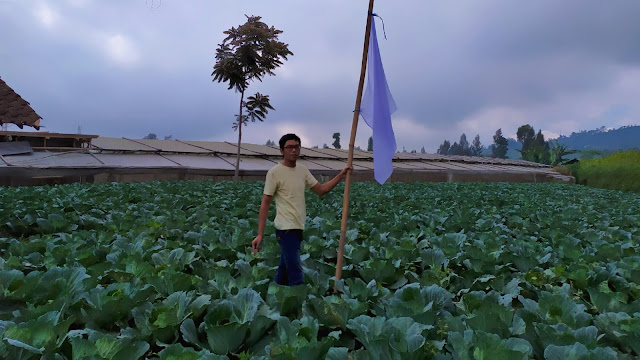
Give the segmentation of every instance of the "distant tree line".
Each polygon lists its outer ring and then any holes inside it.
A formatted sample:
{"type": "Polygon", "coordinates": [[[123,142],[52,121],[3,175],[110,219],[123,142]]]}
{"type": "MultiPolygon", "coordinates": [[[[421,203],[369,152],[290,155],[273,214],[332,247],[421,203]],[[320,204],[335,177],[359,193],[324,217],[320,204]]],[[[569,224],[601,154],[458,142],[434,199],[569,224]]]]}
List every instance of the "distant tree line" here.
{"type": "MultiPolygon", "coordinates": [[[[150,133],[144,137],[142,138],[145,139],[149,139],[154,140],[158,139],[158,136],[154,133],[150,133]]],[[[169,136],[164,136],[164,140],[172,140],[172,135],[167,135],[169,136]]]]}
{"type": "MultiPolygon", "coordinates": [[[[516,139],[508,139],[504,137],[501,129],[497,129],[493,137],[493,143],[487,147],[482,146],[480,135],[476,135],[470,144],[464,132],[458,140],[452,144],[449,140],[445,140],[438,148],[437,153],[444,155],[473,156],[479,157],[484,156],[495,158],[518,158],[525,160],[554,166],[562,165],[571,160],[566,157],[579,151],[569,150],[568,141],[577,138],[581,140],[585,137],[596,138],[609,138],[613,135],[625,134],[636,139],[640,137],[640,126],[627,126],[612,130],[608,130],[603,127],[595,130],[577,133],[572,133],[570,137],[561,136],[557,139],[549,141],[545,140],[541,130],[536,131],[529,123],[518,127],[516,139]]],[[[341,149],[339,131],[332,134],[333,141],[331,145],[336,149],[341,149]]],[[[367,143],[367,151],[374,151],[373,138],[369,137],[367,143]]],[[[402,152],[418,153],[415,149],[409,151],[403,146],[402,152]]],[[[267,140],[266,145],[276,146],[275,141],[267,140]]],[[[424,146],[420,149],[420,153],[426,153],[424,146]]],[[[324,143],[321,148],[328,149],[328,145],[324,143]]],[[[597,150],[583,150],[583,154],[589,151],[595,152],[597,150]]],[[[587,143],[584,148],[590,148],[587,143]]],[[[627,148],[620,148],[621,151],[627,148]]]]}
{"type": "Polygon", "coordinates": [[[476,135],[472,143],[470,145],[464,132],[460,137],[459,142],[454,142],[453,145],[447,139],[442,143],[438,149],[437,153],[444,155],[476,156],[482,156],[483,148],[482,144],[481,144],[479,135],[476,135]]]}
{"type": "MultiPolygon", "coordinates": [[[[517,131],[517,141],[520,145],[519,153],[522,160],[551,165],[561,165],[569,160],[565,157],[576,152],[575,150],[570,150],[565,146],[560,144],[557,140],[554,142],[546,141],[540,129],[537,133],[531,125],[527,124],[519,127],[517,131]]],[[[483,156],[484,150],[478,134],[470,145],[464,133],[460,137],[459,142],[454,142],[453,145],[447,140],[442,143],[438,149],[438,154],[447,155],[474,156],[483,156]]],[[[501,129],[498,129],[493,137],[493,143],[489,148],[491,157],[496,158],[506,158],[509,147],[509,140],[503,136],[501,129]]]]}
{"type": "MultiPolygon", "coordinates": [[[[460,137],[459,142],[454,142],[452,146],[449,140],[446,140],[438,147],[437,154],[448,155],[471,156],[482,157],[485,151],[478,134],[476,136],[470,145],[464,132],[460,137]]],[[[493,137],[493,143],[489,148],[491,157],[496,158],[505,158],[508,150],[508,141],[502,134],[501,129],[498,129],[493,137]]]]}

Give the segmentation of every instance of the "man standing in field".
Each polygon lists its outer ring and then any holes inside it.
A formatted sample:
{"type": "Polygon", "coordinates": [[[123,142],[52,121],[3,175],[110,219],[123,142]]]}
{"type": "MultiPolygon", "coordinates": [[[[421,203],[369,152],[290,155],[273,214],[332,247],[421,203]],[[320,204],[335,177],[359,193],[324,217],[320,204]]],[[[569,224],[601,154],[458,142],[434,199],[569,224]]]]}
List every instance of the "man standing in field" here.
{"type": "Polygon", "coordinates": [[[305,188],[309,188],[318,195],[323,195],[329,192],[343,179],[351,168],[347,167],[327,183],[321,184],[317,181],[305,166],[295,163],[300,156],[301,143],[300,138],[294,134],[285,134],[279,141],[280,150],[284,160],[275,166],[267,172],[263,196],[259,212],[258,234],[252,242],[253,254],[261,250],[261,244],[272,198],[276,199],[276,216],[274,222],[276,230],[276,236],[281,248],[281,254],[279,266],[275,279],[276,283],[290,286],[304,284],[304,277],[300,257],[300,248],[306,217],[305,188]]]}

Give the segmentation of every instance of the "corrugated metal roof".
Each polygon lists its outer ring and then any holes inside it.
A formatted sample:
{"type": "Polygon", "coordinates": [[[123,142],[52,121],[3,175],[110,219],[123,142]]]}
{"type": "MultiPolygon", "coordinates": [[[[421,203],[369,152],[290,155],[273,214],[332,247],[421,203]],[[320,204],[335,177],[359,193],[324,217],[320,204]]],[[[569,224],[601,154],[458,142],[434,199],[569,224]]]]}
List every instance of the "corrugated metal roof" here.
{"type": "MultiPolygon", "coordinates": [[[[274,156],[281,157],[282,155],[279,149],[279,148],[274,147],[265,145],[247,144],[242,143],[240,148],[255,152],[265,155],[270,156],[274,156]]],[[[233,145],[236,146],[237,148],[237,145],[233,145]]]]}
{"type": "Polygon", "coordinates": [[[27,141],[12,141],[8,142],[0,142],[0,155],[8,155],[23,154],[27,154],[33,152],[33,151],[30,145],[27,141]]]}
{"type": "Polygon", "coordinates": [[[420,153],[414,153],[413,156],[419,159],[428,160],[441,160],[446,158],[446,156],[438,154],[420,153]]]}
{"type": "MultiPolygon", "coordinates": [[[[230,143],[224,142],[193,141],[187,141],[179,140],[180,142],[184,143],[205,149],[219,154],[236,155],[237,153],[237,146],[230,143]]],[[[244,149],[241,148],[240,154],[243,155],[253,156],[257,156],[262,155],[261,153],[244,149]]]]}
{"type": "Polygon", "coordinates": [[[373,159],[373,152],[369,152],[361,150],[355,149],[354,150],[354,155],[358,155],[360,158],[367,159],[373,159]]]}
{"type": "Polygon", "coordinates": [[[319,164],[315,162],[309,161],[302,159],[298,159],[297,162],[298,163],[305,166],[306,167],[311,171],[316,171],[316,170],[320,171],[325,170],[334,170],[326,166],[319,164]]]}
{"type": "Polygon", "coordinates": [[[488,170],[493,170],[493,168],[491,166],[491,165],[484,163],[475,163],[471,165],[473,165],[475,169],[488,170]]]}
{"type": "Polygon", "coordinates": [[[410,153],[397,152],[394,156],[394,160],[415,160],[420,159],[414,154],[410,153]]]}
{"type": "Polygon", "coordinates": [[[99,153],[94,156],[105,164],[105,166],[118,167],[138,167],[142,168],[165,167],[180,167],[180,165],[160,155],[154,154],[113,154],[99,153]]]}
{"type": "MultiPolygon", "coordinates": [[[[247,171],[260,171],[265,170],[265,171],[270,169],[277,164],[277,161],[273,161],[265,159],[250,157],[245,157],[240,159],[240,170],[247,171]]],[[[235,165],[236,161],[236,157],[223,157],[228,161],[235,165]]]]}
{"type": "Polygon", "coordinates": [[[502,166],[504,170],[508,169],[513,170],[511,169],[516,169],[519,171],[538,172],[552,172],[554,171],[550,168],[534,167],[516,166],[510,167],[502,166]]]}
{"type": "Polygon", "coordinates": [[[467,170],[470,168],[468,167],[456,162],[438,162],[437,165],[445,169],[454,170],[467,170]]]}
{"type": "MultiPolygon", "coordinates": [[[[313,159],[308,161],[324,166],[333,170],[340,170],[344,169],[347,165],[346,160],[341,160],[319,159],[313,159]]],[[[370,167],[365,167],[358,165],[354,160],[353,165],[353,170],[370,170],[370,167]]]]}
{"type": "Polygon", "coordinates": [[[411,162],[395,161],[397,162],[393,162],[393,165],[394,169],[398,169],[415,170],[419,170],[422,168],[416,165],[417,162],[411,162]]]}
{"type": "Polygon", "coordinates": [[[146,139],[129,139],[132,141],[146,145],[154,148],[160,151],[166,152],[189,153],[210,153],[211,151],[182,142],[174,140],[168,140],[146,139]]]}
{"type": "MultiPolygon", "coordinates": [[[[334,149],[326,148],[328,149],[320,148],[314,148],[313,150],[317,152],[333,156],[340,159],[348,159],[348,150],[340,149],[334,149]]],[[[367,156],[363,156],[361,152],[358,152],[354,150],[353,159],[366,159],[369,157],[367,156]]]]}
{"type": "Polygon", "coordinates": [[[454,162],[456,163],[450,162],[447,164],[451,164],[460,167],[461,169],[470,170],[474,169],[472,170],[479,169],[476,167],[476,163],[454,162]]]}
{"type": "Polygon", "coordinates": [[[10,166],[33,167],[75,167],[98,166],[102,166],[102,164],[90,154],[79,152],[63,152],[65,153],[55,152],[44,151],[40,152],[34,152],[29,154],[13,155],[4,156],[5,161],[9,163],[10,166]]]}
{"type": "Polygon", "coordinates": [[[320,149],[316,148],[306,148],[302,147],[301,150],[300,155],[303,157],[315,158],[334,159],[338,159],[338,157],[337,156],[317,151],[320,149]]]}
{"type": "MultiPolygon", "coordinates": [[[[101,168],[112,169],[114,173],[127,172],[144,173],[145,171],[166,173],[183,172],[208,174],[217,170],[222,172],[233,171],[236,160],[237,146],[230,142],[223,142],[135,139],[99,137],[93,140],[91,149],[78,150],[73,152],[59,152],[37,151],[30,154],[17,154],[0,157],[0,169],[7,174],[15,173],[15,169],[46,168],[49,172],[56,167],[68,172],[78,168],[85,172],[104,172],[101,168]]],[[[461,172],[468,179],[467,173],[518,173],[543,174],[547,177],[563,176],[553,171],[549,166],[518,160],[498,159],[462,156],[447,156],[436,154],[410,153],[396,153],[393,162],[394,169],[409,174],[424,172],[429,174],[441,172],[449,174],[451,179],[461,172]]],[[[241,152],[240,170],[251,176],[267,171],[283,159],[278,147],[242,143],[241,152]]],[[[302,148],[298,163],[316,172],[328,171],[340,171],[347,165],[347,150],[308,148],[302,148]]],[[[373,153],[355,149],[353,165],[355,170],[362,174],[373,173],[373,153]]],[[[530,176],[531,181],[537,181],[535,176],[530,176]]]]}
{"type": "MultiPolygon", "coordinates": [[[[352,163],[354,165],[363,168],[369,169],[373,169],[374,167],[373,162],[369,161],[361,160],[353,160],[352,163]]],[[[346,165],[346,159],[345,161],[345,167],[346,165]]],[[[356,169],[355,166],[354,169],[356,169]]]]}
{"type": "Polygon", "coordinates": [[[158,151],[157,149],[152,147],[123,138],[98,137],[98,138],[92,140],[92,148],[96,148],[100,150],[117,151],[135,151],[154,152],[158,151]]]}
{"type": "Polygon", "coordinates": [[[445,167],[441,166],[439,162],[416,161],[407,162],[403,162],[397,161],[399,162],[394,162],[394,167],[396,163],[401,163],[413,166],[418,169],[429,170],[445,170],[445,167]]]}
{"type": "MultiPolygon", "coordinates": [[[[187,167],[208,169],[217,168],[223,170],[233,169],[238,146],[228,142],[218,142],[116,138],[100,137],[93,140],[92,150],[96,157],[92,160],[80,163],[99,165],[103,162],[105,166],[178,167],[182,166],[187,167]]],[[[517,171],[534,171],[538,169],[548,169],[548,166],[517,160],[512,160],[458,156],[446,156],[435,154],[411,153],[395,153],[394,164],[395,169],[414,170],[450,170],[517,171]]],[[[281,160],[280,149],[271,146],[251,144],[241,144],[241,170],[257,170],[268,169],[281,160]]],[[[344,150],[330,149],[302,148],[300,162],[311,169],[320,170],[328,169],[341,170],[346,165],[348,152],[344,150]]],[[[353,163],[356,170],[373,170],[372,153],[355,149],[353,163]]],[[[48,160],[51,166],[57,166],[58,162],[55,157],[48,160]]],[[[20,157],[26,161],[33,161],[34,157],[20,157]]],[[[51,157],[50,153],[38,152],[38,154],[48,154],[47,158],[51,157]]]]}
{"type": "Polygon", "coordinates": [[[229,170],[233,170],[236,168],[224,159],[218,156],[212,155],[188,155],[168,154],[164,157],[179,164],[185,167],[197,168],[210,169],[229,170]]]}

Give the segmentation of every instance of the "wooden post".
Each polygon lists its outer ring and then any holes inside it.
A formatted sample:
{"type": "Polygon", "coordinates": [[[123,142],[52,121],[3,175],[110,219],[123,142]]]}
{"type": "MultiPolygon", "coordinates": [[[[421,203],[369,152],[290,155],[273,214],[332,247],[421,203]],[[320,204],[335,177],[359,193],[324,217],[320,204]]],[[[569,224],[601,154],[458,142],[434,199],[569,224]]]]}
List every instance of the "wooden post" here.
{"type": "MultiPolygon", "coordinates": [[[[352,126],[349,146],[347,167],[352,167],[354,147],[355,140],[360,112],[361,101],[365,78],[368,54],[370,34],[374,0],[370,0],[367,15],[366,27],[360,77],[355,105],[355,110],[353,114],[352,126]]],[[[349,204],[350,187],[351,181],[349,172],[347,172],[345,183],[340,240],[339,244],[334,289],[334,293],[338,293],[337,283],[341,278],[342,271],[348,214],[349,204]]]]}

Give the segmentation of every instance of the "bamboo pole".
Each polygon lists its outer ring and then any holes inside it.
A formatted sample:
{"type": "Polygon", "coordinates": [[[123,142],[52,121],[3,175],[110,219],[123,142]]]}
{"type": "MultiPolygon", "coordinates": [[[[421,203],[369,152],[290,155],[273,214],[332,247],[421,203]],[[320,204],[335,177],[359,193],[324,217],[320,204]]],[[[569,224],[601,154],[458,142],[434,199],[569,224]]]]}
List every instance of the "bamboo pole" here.
{"type": "MultiPolygon", "coordinates": [[[[349,145],[348,158],[347,166],[352,168],[355,139],[360,112],[361,101],[365,78],[368,54],[370,34],[374,0],[370,0],[367,15],[366,27],[363,52],[360,77],[353,116],[351,133],[349,145]]],[[[340,240],[339,246],[334,287],[334,293],[338,293],[337,283],[341,278],[343,262],[346,233],[349,205],[350,186],[351,184],[350,172],[347,172],[345,182],[340,240]]]]}

